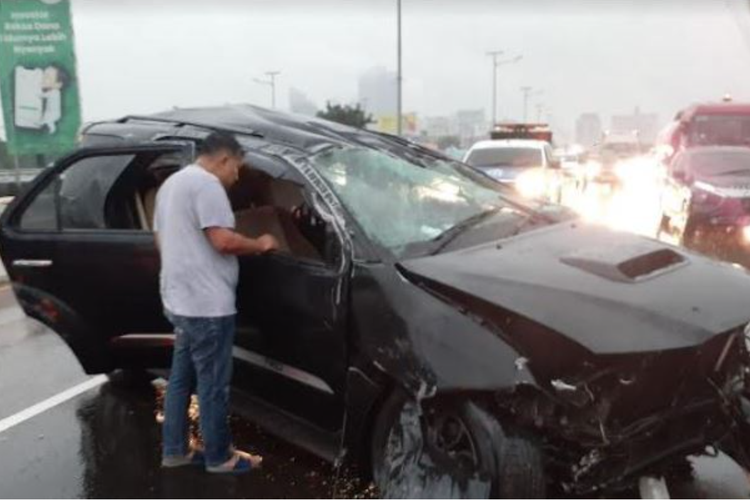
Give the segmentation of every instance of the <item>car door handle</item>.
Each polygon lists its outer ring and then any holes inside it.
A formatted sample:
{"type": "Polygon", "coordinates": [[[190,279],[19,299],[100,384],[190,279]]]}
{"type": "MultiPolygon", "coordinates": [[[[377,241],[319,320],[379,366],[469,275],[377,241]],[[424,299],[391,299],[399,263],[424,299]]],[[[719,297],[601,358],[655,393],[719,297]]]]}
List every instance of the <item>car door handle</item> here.
{"type": "Polygon", "coordinates": [[[13,267],[41,268],[51,267],[53,265],[53,261],[51,260],[37,259],[39,260],[29,259],[20,259],[12,261],[13,267]]]}

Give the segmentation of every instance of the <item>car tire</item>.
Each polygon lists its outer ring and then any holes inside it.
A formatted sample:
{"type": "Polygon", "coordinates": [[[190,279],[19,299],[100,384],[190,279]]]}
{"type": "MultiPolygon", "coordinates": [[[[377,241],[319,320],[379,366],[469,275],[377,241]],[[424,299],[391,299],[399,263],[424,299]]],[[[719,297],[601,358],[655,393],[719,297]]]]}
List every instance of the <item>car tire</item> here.
{"type": "Polygon", "coordinates": [[[143,369],[117,369],[107,374],[110,384],[118,388],[133,390],[138,390],[151,388],[151,382],[156,378],[154,375],[143,369]]]}
{"type": "MultiPolygon", "coordinates": [[[[383,405],[374,425],[371,442],[371,462],[374,481],[382,497],[467,497],[518,498],[545,498],[546,481],[541,450],[534,440],[526,436],[506,433],[495,418],[471,401],[458,401],[445,411],[449,418],[459,420],[471,439],[474,459],[450,465],[445,459],[454,455],[444,454],[431,436],[441,434],[430,415],[417,416],[419,423],[405,432],[405,428],[418,410],[418,404],[398,390],[383,405]],[[421,434],[422,442],[409,442],[403,436],[414,438],[417,431],[421,434]],[[409,444],[413,446],[414,452],[405,451],[409,444]],[[429,455],[431,449],[436,455],[429,455]],[[473,470],[465,464],[472,464],[473,470]]],[[[455,456],[464,457],[459,451],[455,456]]]]}

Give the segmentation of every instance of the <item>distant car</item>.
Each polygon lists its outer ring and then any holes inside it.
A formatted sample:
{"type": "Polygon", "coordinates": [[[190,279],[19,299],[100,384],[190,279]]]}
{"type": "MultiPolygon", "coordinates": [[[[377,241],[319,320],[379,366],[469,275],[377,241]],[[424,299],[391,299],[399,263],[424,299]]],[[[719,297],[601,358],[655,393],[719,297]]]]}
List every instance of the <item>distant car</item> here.
{"type": "Polygon", "coordinates": [[[662,231],[678,236],[683,244],[718,257],[750,267],[750,148],[713,146],[692,148],[678,153],[668,165],[662,203],[662,231]]]}
{"type": "Polygon", "coordinates": [[[554,202],[561,202],[562,180],[560,170],[560,163],[554,156],[552,148],[549,143],[545,141],[525,139],[506,139],[481,141],[473,145],[465,155],[464,162],[482,171],[502,183],[513,186],[522,195],[529,198],[541,198],[554,202]]]}
{"type": "Polygon", "coordinates": [[[637,134],[606,134],[601,144],[596,147],[586,170],[588,176],[587,181],[616,186],[620,185],[623,172],[619,170],[631,160],[643,153],[637,134]]]}
{"type": "MultiPolygon", "coordinates": [[[[744,334],[749,318],[750,276],[658,241],[586,224],[564,207],[522,199],[476,169],[402,139],[321,120],[247,106],[184,109],[93,124],[82,131],[83,147],[57,162],[12,202],[0,220],[0,250],[18,300],[25,312],[60,334],[88,373],[168,367],[174,338],[159,300],[159,257],[152,228],[155,193],[164,181],[193,159],[196,147],[212,130],[231,132],[246,149],[245,166],[229,195],[240,233],[273,233],[283,245],[277,253],[240,257],[232,389],[234,409],[277,435],[333,462],[345,459],[369,465],[380,493],[387,497],[540,497],[546,494],[612,496],[609,492],[632,491],[643,477],[661,476],[684,467],[688,456],[720,449],[750,468],[750,424],[745,416],[744,379],[750,364],[744,334]]],[[[29,378],[46,368],[31,364],[29,378]]]]}

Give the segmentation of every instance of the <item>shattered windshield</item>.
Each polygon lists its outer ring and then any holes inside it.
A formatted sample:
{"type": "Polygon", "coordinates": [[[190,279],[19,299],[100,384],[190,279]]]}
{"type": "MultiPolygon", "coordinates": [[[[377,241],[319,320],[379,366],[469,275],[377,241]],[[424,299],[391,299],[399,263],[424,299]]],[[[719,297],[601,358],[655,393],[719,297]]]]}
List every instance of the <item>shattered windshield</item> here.
{"type": "Polygon", "coordinates": [[[495,148],[477,149],[471,152],[467,159],[467,163],[478,168],[487,167],[503,166],[516,167],[537,167],[543,165],[542,152],[540,149],[530,148],[508,147],[506,148],[495,148]]]}
{"type": "Polygon", "coordinates": [[[430,167],[373,150],[351,149],[338,149],[318,156],[314,160],[319,172],[326,178],[343,203],[355,218],[370,239],[398,254],[407,254],[408,247],[418,243],[437,242],[450,230],[468,221],[479,223],[502,222],[511,223],[527,217],[531,210],[507,199],[502,194],[502,188],[469,171],[462,172],[458,165],[435,160],[430,167]]]}

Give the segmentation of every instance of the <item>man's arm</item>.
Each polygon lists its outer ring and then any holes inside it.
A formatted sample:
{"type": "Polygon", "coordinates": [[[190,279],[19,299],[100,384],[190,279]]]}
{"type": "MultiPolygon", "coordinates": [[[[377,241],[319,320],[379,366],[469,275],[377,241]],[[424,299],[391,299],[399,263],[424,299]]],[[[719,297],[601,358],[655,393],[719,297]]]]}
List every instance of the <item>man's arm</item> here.
{"type": "Polygon", "coordinates": [[[227,228],[215,227],[205,228],[204,231],[211,244],[219,253],[227,255],[250,255],[259,254],[278,249],[279,245],[275,237],[271,235],[266,234],[256,238],[249,238],[241,235],[227,228]]]}

